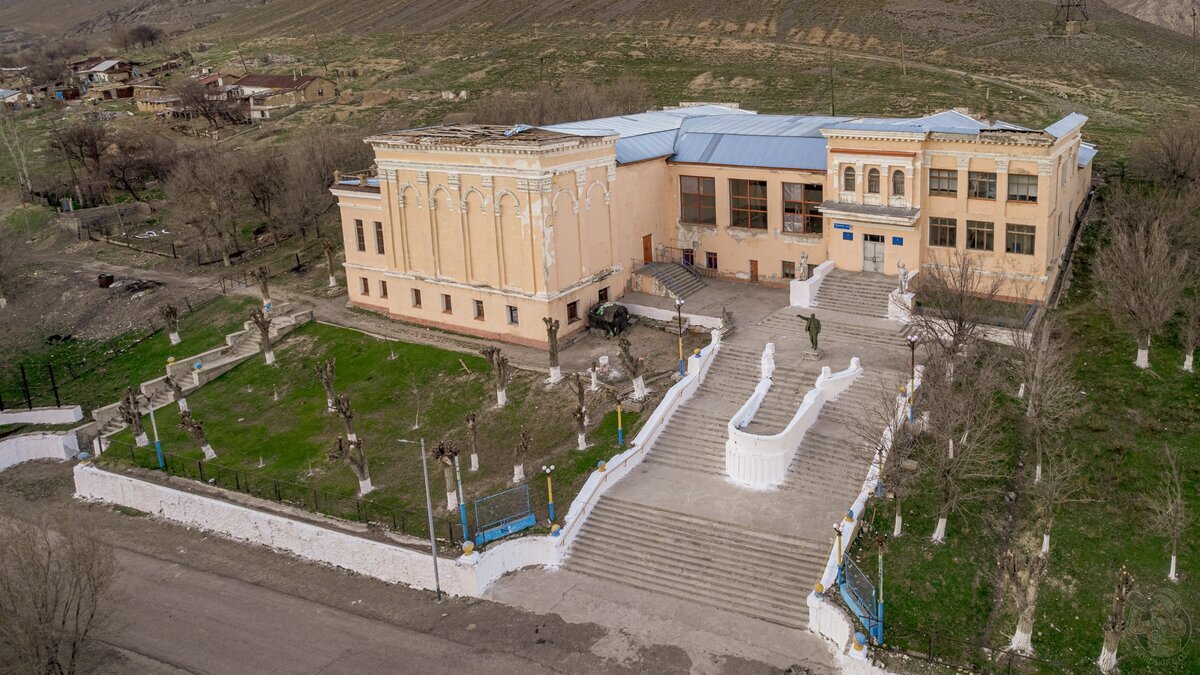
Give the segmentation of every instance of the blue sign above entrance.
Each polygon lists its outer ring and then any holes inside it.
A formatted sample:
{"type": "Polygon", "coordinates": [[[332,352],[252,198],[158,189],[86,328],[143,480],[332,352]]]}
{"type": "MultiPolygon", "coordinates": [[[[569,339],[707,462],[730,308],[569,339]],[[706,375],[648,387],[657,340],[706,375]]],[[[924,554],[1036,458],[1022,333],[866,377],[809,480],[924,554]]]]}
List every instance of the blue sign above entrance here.
{"type": "Polygon", "coordinates": [[[903,246],[904,241],[902,237],[892,236],[892,245],[897,246],[903,246]]]}
{"type": "Polygon", "coordinates": [[[848,240],[852,241],[854,238],[854,236],[852,232],[843,232],[842,235],[842,239],[844,240],[848,240]]]}
{"type": "Polygon", "coordinates": [[[851,230],[853,227],[849,224],[843,223],[834,223],[834,228],[840,230],[851,230]]]}

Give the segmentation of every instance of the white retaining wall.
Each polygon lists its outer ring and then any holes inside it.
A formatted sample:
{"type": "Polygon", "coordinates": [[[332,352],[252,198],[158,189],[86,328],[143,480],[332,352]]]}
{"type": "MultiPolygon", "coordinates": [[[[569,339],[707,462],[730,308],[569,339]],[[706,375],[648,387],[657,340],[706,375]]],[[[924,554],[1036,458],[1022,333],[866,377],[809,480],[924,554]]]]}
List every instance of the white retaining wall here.
{"type": "Polygon", "coordinates": [[[49,407],[35,407],[31,409],[11,409],[0,411],[0,424],[67,424],[82,421],[83,415],[81,407],[77,406],[49,407]]]}
{"type": "MultiPolygon", "coordinates": [[[[675,310],[635,304],[623,301],[617,301],[621,305],[626,307],[631,314],[644,317],[652,320],[675,323],[678,319],[675,310]]],[[[684,312],[682,316],[687,325],[698,326],[711,330],[717,330],[722,328],[723,322],[722,318],[688,313],[684,312]]]]}
{"type": "Polygon", "coordinates": [[[816,267],[808,279],[802,280],[795,279],[790,282],[790,307],[811,308],[821,285],[826,275],[835,268],[833,261],[826,261],[816,267]]]}
{"type": "Polygon", "coordinates": [[[783,483],[796,452],[809,428],[815,423],[824,404],[844,392],[863,371],[859,359],[854,357],[848,368],[835,374],[826,366],[786,427],[778,433],[770,436],[752,434],[741,429],[751,421],[772,385],[770,378],[762,379],[748,400],[727,423],[726,472],[734,481],[753,488],[775,487],[783,483]]]}
{"type": "Polygon", "coordinates": [[[22,462],[38,459],[49,459],[66,460],[74,457],[79,453],[78,440],[73,432],[46,432],[19,435],[0,439],[0,472],[22,462]]]}

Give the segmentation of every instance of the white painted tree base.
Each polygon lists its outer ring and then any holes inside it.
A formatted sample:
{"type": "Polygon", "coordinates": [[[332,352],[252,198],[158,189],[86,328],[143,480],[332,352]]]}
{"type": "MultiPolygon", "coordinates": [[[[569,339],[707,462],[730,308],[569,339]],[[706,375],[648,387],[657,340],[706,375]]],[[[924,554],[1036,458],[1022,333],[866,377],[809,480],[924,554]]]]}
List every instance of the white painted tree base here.
{"type": "Polygon", "coordinates": [[[350,443],[357,443],[358,439],[357,440],[357,435],[354,433],[348,433],[347,436],[347,441],[350,443]]]}
{"type": "Polygon", "coordinates": [[[943,517],[939,518],[934,532],[932,536],[932,541],[939,544],[944,543],[946,534],[947,518],[943,517]]]}
{"type": "Polygon", "coordinates": [[[1135,363],[1136,367],[1144,369],[1149,368],[1148,349],[1143,349],[1139,348],[1137,352],[1135,363]]]}
{"type": "Polygon", "coordinates": [[[186,397],[182,397],[177,401],[179,412],[185,412],[189,411],[189,406],[186,397]]]}
{"type": "Polygon", "coordinates": [[[894,524],[893,537],[898,537],[902,536],[902,532],[903,520],[902,515],[897,514],[894,520],[894,524]]]}
{"type": "Polygon", "coordinates": [[[330,275],[328,279],[328,287],[333,288],[337,287],[338,285],[337,281],[335,276],[330,275]]]}
{"type": "Polygon", "coordinates": [[[479,470],[479,461],[477,453],[472,453],[470,457],[470,466],[469,471],[475,472],[479,470]]]}
{"type": "Polygon", "coordinates": [[[586,434],[577,434],[577,449],[580,451],[586,450],[587,448],[586,434]]]}
{"type": "Polygon", "coordinates": [[[1031,655],[1033,651],[1031,640],[1032,631],[1031,627],[1023,627],[1019,625],[1012,638],[1009,646],[1009,650],[1022,654],[1031,655]]]}
{"type": "Polygon", "coordinates": [[[1025,383],[1021,383],[1017,395],[1017,399],[1024,399],[1025,391],[1025,383]]]}
{"type": "Polygon", "coordinates": [[[518,484],[524,482],[525,476],[523,465],[514,465],[514,471],[512,480],[513,484],[518,484]]]}
{"type": "Polygon", "coordinates": [[[265,354],[265,361],[266,365],[274,365],[276,360],[273,351],[266,351],[265,354]]]}
{"type": "Polygon", "coordinates": [[[1042,466],[1040,462],[1035,466],[1035,484],[1041,482],[1042,476],[1042,466]]]}
{"type": "Polygon", "coordinates": [[[458,502],[457,495],[455,491],[448,491],[446,495],[447,503],[447,511],[455,511],[458,507],[458,502]]]}
{"type": "Polygon", "coordinates": [[[646,398],[648,391],[644,381],[644,377],[640,376],[633,380],[633,388],[634,386],[633,399],[636,401],[640,401],[646,398]]]}
{"type": "Polygon", "coordinates": [[[181,338],[177,332],[169,332],[169,340],[171,345],[179,345],[181,342],[181,338]]]}
{"type": "Polygon", "coordinates": [[[563,379],[562,371],[560,366],[552,366],[550,369],[550,373],[548,379],[546,380],[546,384],[553,385],[559,382],[563,379]]]}
{"type": "Polygon", "coordinates": [[[1048,555],[1050,548],[1050,533],[1043,534],[1043,540],[1042,547],[1041,551],[1043,555],[1048,555]]]}
{"type": "Polygon", "coordinates": [[[506,390],[498,390],[496,394],[497,402],[497,407],[504,407],[508,402],[506,390]]]}
{"type": "Polygon", "coordinates": [[[359,496],[364,496],[368,494],[374,490],[371,479],[369,477],[359,481],[359,496]]]}
{"type": "Polygon", "coordinates": [[[2,309],[6,308],[7,304],[7,299],[3,297],[0,297],[0,309],[2,309]]]}
{"type": "Polygon", "coordinates": [[[594,368],[590,370],[591,381],[589,391],[596,392],[600,390],[598,374],[594,368]]]}
{"type": "Polygon", "coordinates": [[[1194,354],[1190,353],[1185,355],[1184,362],[1182,368],[1183,371],[1188,372],[1194,372],[1194,354]]]}
{"type": "Polygon", "coordinates": [[[327,398],[327,412],[333,413],[337,411],[334,404],[334,399],[330,398],[327,398]]]}
{"type": "Polygon", "coordinates": [[[1178,582],[1177,572],[1176,570],[1177,556],[1173,554],[1171,557],[1170,565],[1170,569],[1168,579],[1173,582],[1178,582]]]}
{"type": "Polygon", "coordinates": [[[1102,673],[1109,673],[1115,670],[1117,662],[1117,651],[1115,646],[1110,649],[1109,645],[1105,644],[1103,648],[1102,653],[1097,663],[1102,673]]]}
{"type": "Polygon", "coordinates": [[[147,434],[144,432],[135,436],[135,442],[138,447],[147,447],[149,442],[147,434]]]}
{"type": "Polygon", "coordinates": [[[209,444],[206,444],[201,447],[206,460],[210,460],[215,459],[217,455],[214,450],[209,444]]]}

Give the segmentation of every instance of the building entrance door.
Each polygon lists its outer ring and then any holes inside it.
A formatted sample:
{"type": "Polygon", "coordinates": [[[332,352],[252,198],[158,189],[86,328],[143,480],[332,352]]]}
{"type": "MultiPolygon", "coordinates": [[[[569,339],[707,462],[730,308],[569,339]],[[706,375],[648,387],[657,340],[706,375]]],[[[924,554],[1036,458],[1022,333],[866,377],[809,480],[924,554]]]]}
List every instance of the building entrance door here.
{"type": "Polygon", "coordinates": [[[646,235],[642,238],[643,252],[643,262],[648,263],[653,262],[653,248],[652,235],[646,235]]]}
{"type": "Polygon", "coordinates": [[[884,235],[864,234],[863,239],[863,271],[882,273],[884,262],[884,235]]]}
{"type": "Polygon", "coordinates": [[[750,279],[751,283],[757,283],[759,279],[758,264],[758,260],[749,260],[750,268],[750,279]]]}

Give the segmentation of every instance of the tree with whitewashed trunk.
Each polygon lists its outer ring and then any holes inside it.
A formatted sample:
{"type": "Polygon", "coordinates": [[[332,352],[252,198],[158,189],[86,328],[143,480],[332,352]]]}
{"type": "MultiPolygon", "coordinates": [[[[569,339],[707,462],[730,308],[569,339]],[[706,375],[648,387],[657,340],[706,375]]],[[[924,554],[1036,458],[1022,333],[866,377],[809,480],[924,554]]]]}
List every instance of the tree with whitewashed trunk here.
{"type": "Polygon", "coordinates": [[[998,275],[985,274],[978,257],[967,251],[958,250],[943,256],[922,268],[909,322],[928,349],[940,352],[946,357],[947,373],[952,376],[955,361],[970,344],[981,337],[987,320],[995,310],[1004,279],[998,275]],[[919,304],[922,310],[915,311],[919,304]]]}
{"type": "Polygon", "coordinates": [[[160,314],[165,324],[168,334],[169,340],[171,345],[178,345],[182,342],[178,330],[179,328],[178,323],[179,317],[178,308],[169,303],[160,308],[160,314]]]}
{"type": "Polygon", "coordinates": [[[350,396],[346,394],[339,394],[334,397],[334,410],[338,415],[344,424],[346,431],[346,437],[349,442],[353,443],[357,441],[357,436],[352,427],[353,413],[350,396]]]}
{"type": "Polygon", "coordinates": [[[1045,458],[1045,463],[1040,477],[1036,477],[1028,487],[1033,501],[1037,526],[1041,528],[1042,534],[1041,552],[1046,556],[1050,552],[1051,536],[1059,508],[1065,503],[1086,501],[1083,493],[1084,487],[1081,479],[1082,463],[1075,454],[1056,444],[1049,448],[1045,458]]]}
{"type": "Polygon", "coordinates": [[[550,369],[550,373],[547,384],[555,384],[563,379],[559,358],[559,348],[558,333],[560,326],[559,320],[544,316],[543,321],[546,327],[547,335],[547,341],[550,369]]]}
{"type": "Polygon", "coordinates": [[[1013,331],[1014,358],[1010,361],[1019,384],[1018,391],[1025,404],[1022,429],[1027,443],[1035,452],[1035,483],[1040,481],[1046,444],[1052,442],[1051,437],[1063,430],[1084,411],[1084,405],[1075,376],[1070,354],[1066,352],[1061,342],[1050,339],[1057,325],[1048,314],[1037,325],[1034,331],[1013,331]]]}
{"type": "Polygon", "coordinates": [[[1163,447],[1163,459],[1156,486],[1145,499],[1151,516],[1152,527],[1161,534],[1166,536],[1170,544],[1170,563],[1168,579],[1173,582],[1178,582],[1177,559],[1179,544],[1187,530],[1191,516],[1186,502],[1180,450],[1168,445],[1163,447]]]}
{"type": "Polygon", "coordinates": [[[470,445],[470,471],[474,472],[479,470],[478,443],[477,414],[473,412],[467,415],[466,420],[468,431],[468,438],[470,445]]]}
{"type": "Polygon", "coordinates": [[[172,392],[174,400],[177,404],[178,408],[181,413],[189,410],[188,403],[181,385],[177,382],[168,374],[164,379],[164,383],[172,392]]]}
{"type": "Polygon", "coordinates": [[[184,430],[190,433],[193,437],[201,446],[202,451],[206,460],[211,460],[216,458],[217,456],[208,439],[200,421],[195,419],[190,411],[184,411],[180,413],[180,420],[179,427],[184,430]]]}
{"type": "Polygon", "coordinates": [[[1122,566],[1115,589],[1110,613],[1103,626],[1104,632],[1104,639],[1102,651],[1097,663],[1101,672],[1106,674],[1115,671],[1117,664],[1117,654],[1120,641],[1127,627],[1125,612],[1126,606],[1135,588],[1135,580],[1126,568],[1122,566]]]}
{"type": "Polygon", "coordinates": [[[259,287],[262,303],[264,310],[268,312],[271,304],[270,287],[269,288],[270,278],[270,274],[269,269],[266,265],[262,265],[251,271],[250,275],[259,287]]]}
{"type": "Polygon", "coordinates": [[[318,363],[315,367],[316,374],[324,389],[326,396],[327,412],[336,412],[335,404],[336,392],[334,388],[335,368],[336,359],[331,357],[318,363]]]}
{"type": "Polygon", "coordinates": [[[644,380],[645,358],[641,357],[634,358],[630,351],[631,343],[625,336],[621,336],[618,341],[619,357],[633,385],[633,393],[631,398],[636,401],[640,401],[646,398],[648,391],[644,380]]]}
{"type": "Polygon", "coordinates": [[[335,272],[335,256],[336,250],[333,242],[328,239],[322,239],[322,245],[327,264],[328,278],[328,287],[332,288],[336,288],[338,284],[335,272]]]}
{"type": "Polygon", "coordinates": [[[1197,347],[1200,343],[1200,287],[1193,289],[1192,294],[1184,298],[1182,305],[1184,317],[1181,327],[1181,337],[1184,359],[1181,367],[1184,372],[1194,372],[1194,357],[1197,347]]]}
{"type": "Polygon", "coordinates": [[[365,453],[364,440],[360,438],[348,441],[339,436],[330,450],[327,454],[327,458],[332,461],[342,461],[350,467],[359,482],[358,497],[365,496],[374,490],[370,476],[368,463],[365,453]]]}
{"type": "Polygon", "coordinates": [[[1188,285],[1189,257],[1187,250],[1177,245],[1173,212],[1165,210],[1164,201],[1132,196],[1127,191],[1117,191],[1106,201],[1107,243],[1100,251],[1093,266],[1097,282],[1098,299],[1118,326],[1134,335],[1138,346],[1135,364],[1138,368],[1148,368],[1151,339],[1159,334],[1178,309],[1183,292],[1188,285]]]}
{"type": "Polygon", "coordinates": [[[576,424],[577,436],[577,449],[582,451],[587,449],[586,429],[589,421],[587,416],[586,399],[586,388],[582,373],[573,373],[569,380],[569,385],[576,396],[576,406],[573,415],[576,424]]]}
{"type": "Polygon", "coordinates": [[[1048,556],[1042,552],[1033,553],[1019,552],[1009,549],[1002,554],[998,563],[1002,587],[1013,602],[1017,612],[1017,625],[1009,645],[1009,650],[1023,654],[1033,654],[1032,638],[1039,588],[1048,566],[1048,556]]]}
{"type": "Polygon", "coordinates": [[[271,319],[260,309],[257,308],[251,311],[250,316],[251,320],[260,332],[260,337],[266,365],[273,365],[275,362],[275,356],[272,348],[270,332],[271,326],[271,319]]]}
{"type": "Polygon", "coordinates": [[[500,349],[494,346],[489,346],[479,351],[491,365],[495,382],[497,407],[504,407],[507,403],[507,386],[511,373],[511,367],[507,357],[503,355],[500,349]]]}
{"type": "Polygon", "coordinates": [[[455,466],[458,458],[459,450],[455,444],[441,441],[432,449],[432,456],[435,462],[442,466],[444,481],[445,481],[447,510],[452,511],[458,508],[459,502],[456,484],[455,466]]]}
{"type": "Polygon", "coordinates": [[[140,395],[131,387],[126,387],[118,407],[118,412],[121,418],[129,427],[138,447],[146,447],[149,443],[147,435],[142,425],[141,415],[140,395]]]}
{"type": "Polygon", "coordinates": [[[1004,455],[997,448],[1003,416],[996,395],[1000,388],[999,365],[990,353],[972,350],[957,369],[958,373],[951,379],[946,371],[948,364],[938,363],[949,356],[942,353],[926,364],[922,387],[925,391],[929,420],[926,430],[923,456],[924,464],[930,467],[939,500],[937,525],[931,538],[936,544],[945,542],[949,514],[964,513],[966,506],[998,492],[1005,473],[1004,455]]]}
{"type": "Polygon", "coordinates": [[[850,426],[864,447],[876,451],[876,456],[882,446],[887,446],[880,478],[883,484],[883,490],[894,500],[894,518],[893,537],[901,537],[903,532],[903,501],[912,492],[917,474],[915,458],[920,445],[918,430],[907,422],[907,399],[903,396],[904,388],[896,383],[880,378],[871,402],[850,426]]]}
{"type": "Polygon", "coordinates": [[[525,481],[524,462],[530,446],[531,438],[530,434],[523,427],[519,434],[519,439],[514,449],[514,463],[513,484],[519,484],[525,481]]]}

